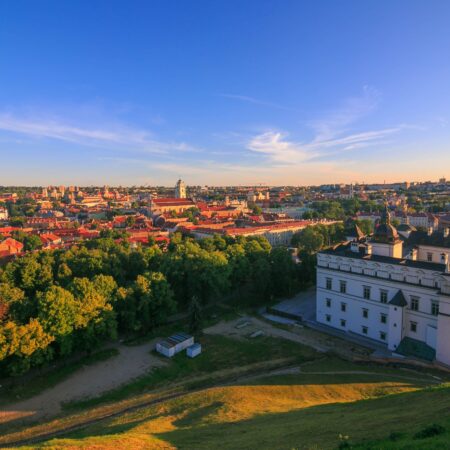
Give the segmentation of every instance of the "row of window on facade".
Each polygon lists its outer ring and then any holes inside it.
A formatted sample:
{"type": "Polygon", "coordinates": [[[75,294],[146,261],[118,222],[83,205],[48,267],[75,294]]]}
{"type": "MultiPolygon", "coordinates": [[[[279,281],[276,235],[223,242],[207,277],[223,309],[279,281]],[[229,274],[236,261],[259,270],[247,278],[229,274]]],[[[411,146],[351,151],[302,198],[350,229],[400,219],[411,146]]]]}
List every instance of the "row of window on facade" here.
{"type": "MultiPolygon", "coordinates": [[[[420,297],[411,297],[410,309],[413,311],[419,311],[420,297]]],[[[439,305],[437,301],[432,301],[430,313],[436,316],[439,314],[439,305]]],[[[363,298],[367,300],[371,299],[371,286],[363,286],[363,298]]],[[[384,290],[380,290],[380,302],[386,304],[388,300],[388,291],[384,290]]],[[[340,280],[339,291],[345,294],[347,291],[347,282],[343,280],[340,280]]],[[[332,278],[326,278],[326,289],[331,291],[332,287],[332,278]]]]}
{"type": "MultiPolygon", "coordinates": [[[[379,331],[379,338],[384,341],[385,341],[387,337],[387,333],[383,331],[379,331]]],[[[370,329],[366,326],[361,326],[361,330],[362,334],[367,335],[368,335],[368,330],[370,329]]],[[[344,319],[340,319],[340,326],[343,328],[347,327],[346,326],[346,320],[344,319]]],[[[331,315],[327,314],[325,317],[327,322],[331,322],[331,315]]]]}
{"type": "MultiPolygon", "coordinates": [[[[417,322],[411,321],[410,322],[410,331],[416,333],[418,329],[418,325],[417,322]]],[[[382,331],[379,331],[379,336],[381,340],[385,341],[386,339],[386,332],[382,331]]],[[[368,333],[368,327],[364,325],[361,328],[362,334],[367,335],[368,333]]],[[[346,320],[344,319],[340,319],[340,326],[343,328],[347,327],[346,326],[346,320]]],[[[327,322],[331,322],[331,316],[330,314],[326,314],[326,320],[327,322]]],[[[381,321],[382,323],[386,323],[386,317],[381,317],[381,321]]]]}
{"type": "MultiPolygon", "coordinates": [[[[365,308],[361,308],[362,313],[362,317],[368,319],[369,317],[369,309],[365,308]]],[[[380,322],[386,324],[387,322],[387,314],[383,313],[380,313],[380,322]]],[[[340,309],[343,313],[347,311],[347,303],[341,301],[340,305],[340,309]]],[[[326,306],[331,309],[332,299],[328,298],[327,298],[326,301],[326,306]]]]}
{"type": "MultiPolygon", "coordinates": [[[[391,280],[396,281],[415,284],[422,285],[422,279],[418,278],[417,282],[409,280],[409,282],[407,276],[403,275],[402,279],[397,279],[393,278],[391,273],[388,274],[388,279],[391,280]]],[[[383,276],[378,277],[378,272],[374,271],[373,272],[375,273],[370,273],[366,272],[366,269],[362,269],[362,272],[357,271],[355,272],[359,274],[361,273],[367,276],[372,276],[382,278],[386,278],[383,276]]],[[[439,289],[441,284],[437,281],[434,282],[434,288],[439,289]]],[[[350,268],[350,272],[354,272],[351,267],[350,268]]],[[[328,263],[325,267],[329,267],[328,263]]]]}

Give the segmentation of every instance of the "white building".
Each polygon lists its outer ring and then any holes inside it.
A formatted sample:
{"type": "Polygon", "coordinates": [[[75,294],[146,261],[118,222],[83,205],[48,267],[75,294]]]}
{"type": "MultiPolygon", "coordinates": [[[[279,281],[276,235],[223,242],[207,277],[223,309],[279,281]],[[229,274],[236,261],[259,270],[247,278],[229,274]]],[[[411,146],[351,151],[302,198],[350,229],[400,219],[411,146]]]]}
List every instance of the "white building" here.
{"type": "Polygon", "coordinates": [[[450,366],[450,270],[449,266],[450,240],[447,232],[430,234],[414,231],[407,240],[402,240],[391,223],[387,207],[381,218],[381,223],[371,239],[355,239],[332,249],[319,252],[317,262],[317,301],[316,310],[318,322],[343,330],[370,338],[386,345],[388,349],[404,353],[405,348],[415,348],[417,356],[427,357],[450,366]]]}

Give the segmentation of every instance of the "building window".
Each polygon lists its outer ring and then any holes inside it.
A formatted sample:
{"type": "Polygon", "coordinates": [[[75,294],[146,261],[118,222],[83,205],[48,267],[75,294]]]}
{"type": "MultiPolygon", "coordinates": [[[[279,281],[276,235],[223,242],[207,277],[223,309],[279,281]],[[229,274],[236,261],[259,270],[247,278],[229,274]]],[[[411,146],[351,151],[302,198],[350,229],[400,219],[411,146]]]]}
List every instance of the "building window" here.
{"type": "Polygon", "coordinates": [[[370,295],[371,289],[369,286],[364,286],[363,289],[363,298],[366,299],[370,299],[370,295]]]}
{"type": "Polygon", "coordinates": [[[331,321],[331,315],[327,314],[326,317],[326,321],[329,322],[331,321]]]}
{"type": "Polygon", "coordinates": [[[346,320],[342,319],[340,321],[340,325],[341,327],[345,327],[346,325],[346,320]]]}
{"type": "Polygon", "coordinates": [[[362,310],[362,314],[363,318],[368,318],[369,313],[368,309],[364,308],[362,310]]]}
{"type": "Polygon", "coordinates": [[[380,339],[384,341],[386,340],[386,333],[384,332],[380,332],[380,339]]]}
{"type": "Polygon", "coordinates": [[[415,333],[416,331],[417,333],[417,322],[410,322],[410,331],[415,333]]]}
{"type": "Polygon", "coordinates": [[[341,310],[342,312],[346,312],[346,303],[341,302],[341,310]]]}
{"type": "Polygon", "coordinates": [[[435,301],[432,301],[431,304],[431,314],[435,316],[437,316],[439,313],[439,303],[435,301]]]}
{"type": "Polygon", "coordinates": [[[433,258],[432,259],[433,254],[431,253],[427,253],[427,260],[428,262],[432,262],[433,258]]]}
{"type": "Polygon", "coordinates": [[[331,306],[331,300],[332,299],[328,298],[326,300],[326,307],[330,308],[331,306]]]}
{"type": "Polygon", "coordinates": [[[368,327],[364,326],[362,326],[362,333],[366,335],[368,334],[368,327]]]}
{"type": "Polygon", "coordinates": [[[411,302],[410,309],[413,311],[418,311],[419,309],[419,298],[417,297],[411,297],[411,302]]]}
{"type": "Polygon", "coordinates": [[[380,316],[380,322],[386,324],[387,322],[387,315],[382,313],[380,316]]]}
{"type": "Polygon", "coordinates": [[[332,279],[330,278],[326,278],[326,289],[331,290],[332,288],[332,279]]]}
{"type": "Polygon", "coordinates": [[[346,293],[346,282],[344,281],[340,281],[340,292],[342,293],[346,293]]]}
{"type": "Polygon", "coordinates": [[[380,302],[386,304],[388,299],[388,293],[389,292],[382,290],[380,292],[380,302]]]}

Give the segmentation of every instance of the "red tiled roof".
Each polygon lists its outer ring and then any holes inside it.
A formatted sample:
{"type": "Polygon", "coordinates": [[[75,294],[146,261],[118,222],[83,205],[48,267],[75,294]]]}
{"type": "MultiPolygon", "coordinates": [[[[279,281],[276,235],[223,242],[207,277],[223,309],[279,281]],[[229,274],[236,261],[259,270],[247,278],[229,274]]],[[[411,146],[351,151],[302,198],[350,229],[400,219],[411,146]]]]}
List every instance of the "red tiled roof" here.
{"type": "Polygon", "coordinates": [[[192,199],[188,198],[184,199],[176,198],[158,198],[156,199],[152,199],[152,204],[162,207],[163,206],[195,206],[195,204],[192,199]]]}
{"type": "Polygon", "coordinates": [[[23,244],[20,242],[12,238],[7,238],[1,242],[0,243],[0,251],[5,252],[3,251],[7,251],[10,253],[8,254],[20,252],[23,248],[23,244]]]}

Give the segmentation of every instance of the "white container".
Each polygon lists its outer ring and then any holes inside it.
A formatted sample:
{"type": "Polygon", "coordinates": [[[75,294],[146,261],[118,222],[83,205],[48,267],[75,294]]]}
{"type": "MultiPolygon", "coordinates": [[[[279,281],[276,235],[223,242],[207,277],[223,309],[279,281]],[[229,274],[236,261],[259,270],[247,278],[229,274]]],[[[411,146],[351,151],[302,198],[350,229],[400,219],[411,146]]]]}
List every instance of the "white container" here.
{"type": "Polygon", "coordinates": [[[193,358],[201,354],[202,349],[201,344],[197,343],[196,343],[187,348],[186,353],[188,357],[193,358]]]}

